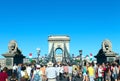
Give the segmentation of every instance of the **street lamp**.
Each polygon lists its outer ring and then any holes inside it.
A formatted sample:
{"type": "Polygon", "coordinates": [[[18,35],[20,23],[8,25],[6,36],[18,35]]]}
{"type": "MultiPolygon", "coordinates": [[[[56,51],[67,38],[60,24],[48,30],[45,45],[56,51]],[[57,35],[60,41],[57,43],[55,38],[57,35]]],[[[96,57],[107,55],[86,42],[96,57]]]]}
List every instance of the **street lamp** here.
{"type": "Polygon", "coordinates": [[[46,53],[44,58],[45,64],[47,61],[47,55],[46,53]]]}
{"type": "Polygon", "coordinates": [[[47,54],[45,54],[45,60],[47,58],[47,54]]]}
{"type": "Polygon", "coordinates": [[[38,56],[37,61],[38,65],[40,63],[39,59],[40,53],[40,48],[36,48],[37,54],[38,56]]]}
{"type": "Polygon", "coordinates": [[[80,58],[80,66],[82,66],[82,50],[79,50],[80,58]]]}
{"type": "Polygon", "coordinates": [[[72,54],[72,60],[74,60],[74,54],[72,54]]]}

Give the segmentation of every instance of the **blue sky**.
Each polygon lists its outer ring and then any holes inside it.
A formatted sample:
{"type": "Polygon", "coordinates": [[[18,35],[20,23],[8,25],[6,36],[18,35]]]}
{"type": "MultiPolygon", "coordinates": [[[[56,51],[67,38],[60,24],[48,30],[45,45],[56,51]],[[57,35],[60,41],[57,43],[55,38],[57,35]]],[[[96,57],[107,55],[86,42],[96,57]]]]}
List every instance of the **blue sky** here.
{"type": "MultiPolygon", "coordinates": [[[[120,38],[120,9],[120,1],[118,0],[67,0],[0,0],[0,55],[8,51],[8,45],[9,41],[13,39],[17,41],[18,45],[18,46],[24,55],[28,57],[29,53],[33,53],[33,57],[37,57],[36,50],[38,47],[41,49],[41,53],[42,57],[43,55],[48,53],[48,44],[47,40],[49,35],[66,35],[70,36],[71,39],[70,44],[70,54],[74,54],[78,56],[79,52],[78,50],[82,49],[83,51],[83,55],[86,55],[91,53],[94,55],[96,55],[101,47],[101,44],[104,39],[109,39],[112,43],[112,47],[114,52],[120,53],[120,42],[119,44],[120,38]]],[[[1,55],[0,56],[0,58],[4,58],[1,55]]]]}

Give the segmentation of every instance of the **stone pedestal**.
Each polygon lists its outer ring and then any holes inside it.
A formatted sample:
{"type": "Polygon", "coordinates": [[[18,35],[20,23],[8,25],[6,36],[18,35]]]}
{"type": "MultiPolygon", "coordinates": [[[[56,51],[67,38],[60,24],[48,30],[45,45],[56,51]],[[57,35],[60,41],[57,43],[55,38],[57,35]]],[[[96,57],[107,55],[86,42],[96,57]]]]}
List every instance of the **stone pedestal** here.
{"type": "Polygon", "coordinates": [[[9,57],[5,59],[5,63],[7,67],[12,68],[13,66],[13,58],[9,57]]]}
{"type": "Polygon", "coordinates": [[[103,63],[110,62],[110,63],[116,60],[116,56],[117,54],[113,52],[106,53],[102,52],[101,53],[101,49],[95,57],[97,59],[97,63],[102,64],[103,63]]]}
{"type": "Polygon", "coordinates": [[[7,53],[2,55],[6,58],[6,61],[5,62],[7,67],[12,67],[15,63],[17,65],[21,63],[23,63],[23,58],[24,58],[26,57],[21,54],[13,54],[7,53]]]}

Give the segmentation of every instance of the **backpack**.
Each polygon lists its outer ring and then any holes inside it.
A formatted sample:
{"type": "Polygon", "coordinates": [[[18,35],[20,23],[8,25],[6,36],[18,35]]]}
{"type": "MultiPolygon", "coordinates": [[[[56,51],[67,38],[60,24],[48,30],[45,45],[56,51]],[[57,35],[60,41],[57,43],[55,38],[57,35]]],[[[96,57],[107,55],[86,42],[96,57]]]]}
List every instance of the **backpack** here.
{"type": "Polygon", "coordinates": [[[36,73],[34,75],[33,81],[40,81],[40,78],[39,71],[37,72],[36,70],[36,73]]]}
{"type": "Polygon", "coordinates": [[[25,75],[22,77],[27,80],[29,79],[29,77],[27,71],[24,71],[25,75]]]}

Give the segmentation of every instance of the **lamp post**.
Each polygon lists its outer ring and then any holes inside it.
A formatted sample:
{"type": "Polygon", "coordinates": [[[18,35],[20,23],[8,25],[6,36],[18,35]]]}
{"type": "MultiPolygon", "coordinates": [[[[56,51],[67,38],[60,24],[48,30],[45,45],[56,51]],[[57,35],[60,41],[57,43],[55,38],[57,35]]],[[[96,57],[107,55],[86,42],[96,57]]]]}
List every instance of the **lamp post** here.
{"type": "Polygon", "coordinates": [[[72,59],[71,63],[74,64],[75,62],[74,54],[72,54],[72,56],[71,61],[72,59]]]}
{"type": "Polygon", "coordinates": [[[45,54],[44,62],[46,63],[47,61],[47,54],[45,54]]]}
{"type": "Polygon", "coordinates": [[[45,61],[47,57],[47,54],[45,54],[45,61]]]}
{"type": "Polygon", "coordinates": [[[79,50],[80,58],[80,66],[82,66],[82,50],[79,50]]]}
{"type": "Polygon", "coordinates": [[[39,58],[40,54],[40,48],[36,48],[37,53],[38,57],[37,59],[37,63],[40,64],[39,58]]]}
{"type": "Polygon", "coordinates": [[[74,54],[72,54],[72,60],[74,60],[74,54]]]}

